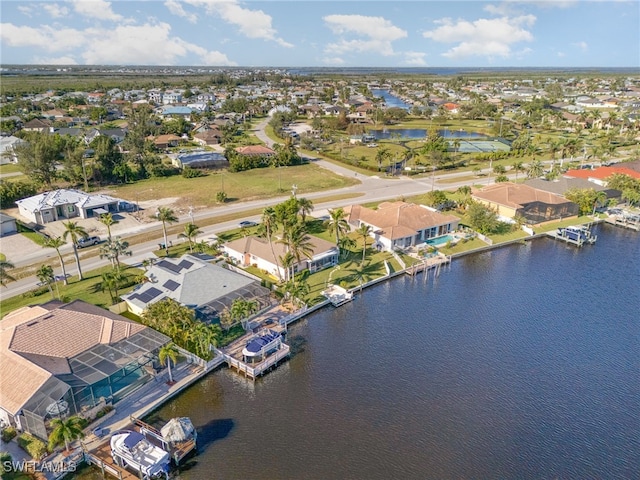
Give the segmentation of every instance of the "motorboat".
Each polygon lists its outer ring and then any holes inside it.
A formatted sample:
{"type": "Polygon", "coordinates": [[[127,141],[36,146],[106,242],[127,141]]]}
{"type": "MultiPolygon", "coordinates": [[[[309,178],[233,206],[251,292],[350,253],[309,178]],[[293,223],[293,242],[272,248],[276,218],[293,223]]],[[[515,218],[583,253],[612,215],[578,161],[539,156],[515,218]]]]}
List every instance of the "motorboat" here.
{"type": "Polygon", "coordinates": [[[281,334],[273,330],[269,329],[264,333],[255,337],[248,342],[242,353],[246,357],[254,358],[265,355],[277,349],[277,348],[281,343],[281,334]]]}
{"type": "Polygon", "coordinates": [[[118,431],[113,434],[110,441],[111,450],[114,461],[117,465],[124,467],[128,466],[142,475],[144,479],[163,478],[168,479],[168,475],[170,460],[169,453],[159,447],[154,445],[140,433],[136,431],[118,431]]]}

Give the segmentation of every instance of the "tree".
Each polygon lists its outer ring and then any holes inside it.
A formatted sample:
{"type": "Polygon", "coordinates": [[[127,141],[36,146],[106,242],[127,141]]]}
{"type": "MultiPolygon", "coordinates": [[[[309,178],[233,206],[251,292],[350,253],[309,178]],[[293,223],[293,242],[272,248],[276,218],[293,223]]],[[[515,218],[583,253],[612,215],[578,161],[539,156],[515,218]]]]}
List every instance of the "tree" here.
{"type": "Polygon", "coordinates": [[[198,226],[193,223],[189,223],[184,226],[184,231],[177,236],[180,238],[184,238],[188,239],[190,252],[193,253],[193,243],[198,235],[203,233],[198,226]]]}
{"type": "Polygon", "coordinates": [[[6,284],[12,281],[16,279],[7,272],[8,269],[13,269],[14,265],[10,262],[4,260],[0,260],[0,285],[5,286],[6,288],[6,284]]]}
{"type": "Polygon", "coordinates": [[[171,365],[173,362],[174,366],[177,362],[178,356],[178,351],[176,346],[174,343],[170,342],[161,347],[158,353],[158,359],[161,365],[164,366],[166,365],[168,369],[169,379],[169,383],[173,383],[171,365]]]}
{"type": "Polygon", "coordinates": [[[43,134],[33,134],[28,137],[26,142],[15,147],[15,152],[22,172],[30,178],[49,187],[57,174],[57,164],[60,157],[61,149],[61,145],[55,135],[43,134]]]}
{"type": "Polygon", "coordinates": [[[496,230],[499,223],[496,212],[490,209],[478,202],[472,202],[469,207],[467,212],[467,216],[469,220],[469,225],[474,229],[483,234],[488,234],[496,230]]]}
{"type": "Polygon", "coordinates": [[[48,248],[53,248],[56,250],[59,260],[62,271],[63,281],[66,286],[68,283],[65,265],[60,250],[61,247],[66,244],[64,239],[60,237],[47,237],[43,243],[43,247],[48,248]]]}
{"type": "Polygon", "coordinates": [[[299,212],[301,216],[303,224],[306,220],[306,216],[312,212],[314,208],[313,203],[311,200],[304,198],[297,199],[299,212]]]}
{"type": "Polygon", "coordinates": [[[36,276],[41,283],[46,285],[51,295],[53,300],[54,296],[52,285],[55,281],[53,269],[50,265],[44,264],[40,266],[36,272],[36,276]]]}
{"type": "Polygon", "coordinates": [[[518,174],[519,172],[524,170],[524,166],[523,162],[519,161],[517,161],[512,164],[512,169],[515,171],[516,175],[516,181],[517,183],[518,174]]]}
{"type": "Polygon", "coordinates": [[[69,450],[69,443],[74,441],[80,438],[84,438],[83,425],[83,419],[78,416],[72,416],[66,419],[55,418],[50,421],[50,427],[53,429],[49,435],[48,442],[49,449],[52,450],[59,445],[64,443],[66,452],[69,450]]]}
{"type": "Polygon", "coordinates": [[[363,241],[362,259],[361,264],[364,264],[366,253],[367,244],[367,240],[369,237],[372,230],[371,226],[363,223],[355,230],[357,234],[362,237],[363,241]]]}
{"type": "Polygon", "coordinates": [[[376,153],[375,160],[377,161],[378,165],[378,171],[382,171],[382,166],[384,162],[391,157],[391,153],[390,152],[387,148],[383,147],[380,147],[376,153]]]}
{"type": "Polygon", "coordinates": [[[280,269],[278,263],[278,259],[275,253],[273,246],[273,239],[272,237],[274,232],[277,228],[277,220],[275,210],[271,207],[267,207],[262,211],[261,225],[261,229],[263,230],[268,242],[269,243],[272,255],[276,263],[276,267],[278,278],[280,282],[283,280],[281,274],[280,269]]]}
{"type": "Polygon", "coordinates": [[[108,239],[108,241],[111,241],[111,226],[120,222],[114,218],[111,213],[107,213],[105,214],[100,215],[99,220],[102,223],[107,227],[108,239]]]}
{"type": "Polygon", "coordinates": [[[471,201],[471,196],[472,190],[470,186],[466,185],[460,187],[455,191],[460,195],[460,199],[457,203],[465,209],[466,209],[471,201]]]}
{"type": "Polygon", "coordinates": [[[101,291],[108,290],[111,298],[112,304],[117,303],[118,297],[118,291],[124,279],[124,276],[118,268],[114,268],[111,272],[105,272],[101,274],[102,280],[100,287],[101,291]]]}
{"type": "Polygon", "coordinates": [[[168,256],[168,242],[166,226],[167,223],[171,224],[173,223],[177,223],[178,219],[173,210],[168,207],[160,207],[157,212],[157,218],[162,222],[164,241],[165,252],[168,256]]]}
{"type": "Polygon", "coordinates": [[[543,175],[544,171],[543,172],[544,168],[542,164],[539,160],[535,160],[530,163],[527,173],[528,178],[538,178],[543,175]]]}
{"type": "Polygon", "coordinates": [[[294,224],[283,232],[283,238],[278,242],[285,244],[287,248],[287,252],[293,256],[297,263],[300,263],[303,257],[311,258],[313,251],[313,245],[309,236],[303,224],[294,224]]]}
{"type": "Polygon", "coordinates": [[[100,258],[106,258],[110,260],[113,268],[120,268],[119,256],[123,255],[131,256],[132,253],[129,249],[129,242],[122,240],[119,236],[114,239],[108,241],[100,247],[100,258]]]}
{"type": "Polygon", "coordinates": [[[88,234],[86,230],[76,222],[71,221],[63,222],[65,230],[63,234],[63,239],[66,241],[68,237],[71,239],[74,255],[76,262],[79,277],[79,281],[83,279],[83,277],[77,247],[77,241],[81,238],[88,236],[88,234]]]}
{"type": "Polygon", "coordinates": [[[348,232],[350,228],[345,217],[345,213],[342,207],[335,209],[329,209],[329,218],[326,222],[329,232],[335,235],[336,242],[336,246],[340,247],[340,237],[348,232]]]}

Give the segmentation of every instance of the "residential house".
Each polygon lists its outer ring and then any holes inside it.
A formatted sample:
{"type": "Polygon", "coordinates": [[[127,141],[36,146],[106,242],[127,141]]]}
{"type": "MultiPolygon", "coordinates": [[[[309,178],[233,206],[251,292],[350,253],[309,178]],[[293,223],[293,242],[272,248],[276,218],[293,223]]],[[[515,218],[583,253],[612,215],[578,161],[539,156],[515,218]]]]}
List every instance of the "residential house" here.
{"type": "Polygon", "coordinates": [[[613,198],[620,198],[621,192],[614,189],[609,189],[604,186],[591,182],[586,179],[561,176],[561,177],[551,181],[539,178],[529,179],[524,181],[524,184],[537,189],[565,197],[567,192],[573,189],[592,189],[598,192],[602,190],[606,194],[608,199],[613,198]]]}
{"type": "Polygon", "coordinates": [[[382,202],[377,209],[372,209],[359,205],[353,205],[345,208],[348,223],[356,228],[363,224],[370,226],[372,231],[371,235],[375,240],[374,247],[380,250],[393,251],[399,248],[404,248],[418,245],[431,238],[447,234],[458,229],[459,218],[452,215],[443,214],[426,206],[399,201],[395,202],[382,202]]]}
{"type": "Polygon", "coordinates": [[[217,128],[209,128],[204,130],[193,135],[194,142],[198,143],[204,146],[208,146],[217,145],[221,143],[222,139],[222,135],[221,131],[217,128]]]}
{"type": "Polygon", "coordinates": [[[576,216],[579,210],[577,205],[560,196],[550,192],[537,189],[525,184],[517,184],[509,182],[501,182],[483,188],[472,194],[472,199],[495,210],[499,216],[512,219],[520,215],[531,224],[537,224],[558,219],[576,216]]]}
{"type": "Polygon", "coordinates": [[[235,150],[238,154],[246,156],[257,156],[270,157],[276,154],[274,150],[268,147],[260,145],[250,145],[246,146],[236,147],[235,150]]]}
{"type": "Polygon", "coordinates": [[[210,323],[219,321],[219,315],[226,309],[230,308],[233,301],[238,298],[257,301],[261,308],[270,305],[270,290],[260,286],[260,282],[249,276],[229,270],[217,264],[213,264],[191,255],[185,255],[178,259],[165,258],[151,267],[146,274],[148,280],[132,292],[121,297],[126,303],[129,311],[139,316],[151,305],[163,299],[170,298],[183,305],[195,310],[197,318],[210,323]]]}
{"type": "Polygon", "coordinates": [[[88,194],[78,190],[66,189],[58,189],[16,201],[20,215],[34,223],[40,225],[59,220],[64,220],[77,217],[84,218],[90,218],[106,213],[119,211],[120,199],[101,194],[88,194]]]}
{"type": "Polygon", "coordinates": [[[181,168],[187,167],[194,168],[220,169],[229,167],[229,162],[223,154],[216,152],[194,152],[190,153],[179,154],[172,162],[176,167],[181,168]]]}
{"type": "Polygon", "coordinates": [[[47,424],[53,417],[87,414],[102,406],[120,401],[139,386],[151,380],[160,367],[157,358],[158,350],[170,341],[168,337],[138,323],[77,299],[70,303],[54,301],[41,305],[24,307],[6,315],[0,325],[0,423],[13,426],[46,440],[48,436],[47,424]]]}
{"type": "Polygon", "coordinates": [[[615,174],[624,174],[636,179],[640,179],[640,172],[625,166],[619,165],[621,166],[605,166],[599,167],[593,170],[569,170],[562,175],[572,178],[582,178],[599,185],[606,186],[607,182],[607,178],[615,174]]]}
{"type": "Polygon", "coordinates": [[[32,131],[44,133],[49,133],[52,129],[52,123],[48,120],[35,118],[25,123],[22,128],[25,131],[32,131]]]}
{"type": "Polygon", "coordinates": [[[0,212],[0,237],[3,236],[8,235],[17,231],[16,219],[10,216],[0,212]]]}
{"type": "Polygon", "coordinates": [[[17,163],[18,160],[16,155],[15,148],[22,144],[26,143],[25,141],[17,137],[13,136],[6,136],[8,137],[0,136],[0,164],[13,163],[17,163]]]}
{"type": "Polygon", "coordinates": [[[166,149],[170,147],[175,147],[179,145],[183,141],[181,137],[171,134],[164,134],[156,137],[152,136],[147,137],[146,139],[152,142],[156,149],[162,150],[166,149]]]}
{"type": "Polygon", "coordinates": [[[283,278],[287,279],[293,274],[306,269],[313,272],[338,264],[339,251],[335,244],[316,237],[311,237],[312,252],[310,258],[304,257],[289,270],[282,266],[281,258],[287,253],[286,246],[273,240],[271,244],[264,239],[253,236],[248,236],[226,243],[222,248],[226,255],[237,264],[244,267],[253,266],[268,273],[276,278],[283,278]]]}

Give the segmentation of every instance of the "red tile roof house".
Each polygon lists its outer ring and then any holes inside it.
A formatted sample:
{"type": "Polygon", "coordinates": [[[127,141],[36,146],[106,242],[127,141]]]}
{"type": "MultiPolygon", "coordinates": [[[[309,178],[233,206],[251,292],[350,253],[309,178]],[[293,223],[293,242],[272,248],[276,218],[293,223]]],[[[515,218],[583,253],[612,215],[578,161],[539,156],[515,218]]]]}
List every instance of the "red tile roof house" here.
{"type": "Polygon", "coordinates": [[[599,185],[606,186],[607,182],[606,179],[615,174],[622,174],[627,175],[635,179],[640,179],[640,172],[632,169],[621,166],[607,167],[602,166],[592,170],[585,169],[569,170],[562,175],[571,178],[583,178],[599,185]]]}
{"type": "Polygon", "coordinates": [[[166,149],[170,147],[175,147],[179,145],[183,141],[182,138],[173,134],[165,134],[155,137],[151,136],[146,139],[153,142],[154,146],[158,149],[166,149]]]}
{"type": "Polygon", "coordinates": [[[228,243],[223,246],[223,251],[237,264],[244,267],[254,265],[258,268],[277,278],[289,279],[292,273],[296,273],[308,268],[312,273],[331,266],[337,265],[339,252],[335,244],[316,237],[311,237],[312,249],[311,258],[303,257],[300,263],[293,266],[291,271],[286,271],[280,259],[286,254],[286,246],[273,240],[272,245],[264,239],[252,236],[248,236],[228,243]]]}
{"type": "Polygon", "coordinates": [[[14,426],[46,440],[48,436],[47,425],[50,419],[58,416],[78,414],[88,416],[109,402],[117,402],[139,386],[152,379],[156,372],[158,351],[170,338],[138,323],[93,305],[77,300],[67,304],[55,301],[36,306],[24,307],[6,315],[0,324],[0,423],[14,426]]]}
{"type": "Polygon", "coordinates": [[[370,235],[375,239],[374,248],[389,251],[420,245],[428,239],[446,234],[454,231],[458,228],[459,218],[455,216],[442,214],[425,206],[397,201],[399,202],[382,202],[376,210],[359,205],[353,205],[344,209],[349,223],[356,228],[363,224],[369,225],[373,231],[370,235]]]}
{"type": "Polygon", "coordinates": [[[235,150],[238,154],[248,156],[262,156],[269,157],[275,155],[276,153],[275,151],[268,147],[260,145],[250,145],[248,146],[236,147],[235,150]]]}

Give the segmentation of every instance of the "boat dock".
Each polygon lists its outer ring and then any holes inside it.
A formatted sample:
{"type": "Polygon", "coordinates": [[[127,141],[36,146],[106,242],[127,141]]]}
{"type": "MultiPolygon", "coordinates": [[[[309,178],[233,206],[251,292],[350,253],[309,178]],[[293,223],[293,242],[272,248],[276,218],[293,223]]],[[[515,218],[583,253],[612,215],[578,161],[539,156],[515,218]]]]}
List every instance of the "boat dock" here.
{"type": "Polygon", "coordinates": [[[570,226],[568,227],[561,227],[554,231],[547,232],[547,235],[551,237],[579,247],[581,247],[586,244],[594,244],[598,236],[592,235],[588,226],[570,226]]]}
{"type": "Polygon", "coordinates": [[[140,480],[139,476],[116,464],[111,455],[111,448],[108,439],[89,452],[85,451],[84,456],[85,461],[90,465],[96,465],[100,470],[104,479],[106,474],[120,480],[140,480]]]}
{"type": "Polygon", "coordinates": [[[636,231],[640,231],[640,219],[632,217],[609,216],[605,220],[605,222],[612,225],[621,227],[629,229],[636,231]]]}
{"type": "Polygon", "coordinates": [[[345,304],[349,302],[353,299],[353,294],[345,289],[337,285],[329,284],[325,290],[320,293],[329,300],[334,307],[338,307],[345,304]]]}
{"type": "Polygon", "coordinates": [[[440,273],[440,268],[444,265],[451,263],[451,258],[441,254],[430,257],[424,258],[422,261],[415,263],[411,266],[405,269],[405,274],[413,276],[421,272],[427,271],[431,269],[435,269],[437,275],[440,273]]]}

